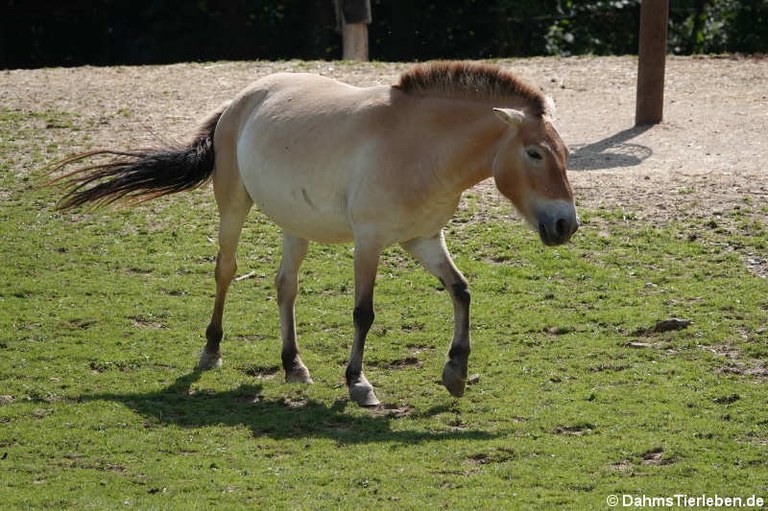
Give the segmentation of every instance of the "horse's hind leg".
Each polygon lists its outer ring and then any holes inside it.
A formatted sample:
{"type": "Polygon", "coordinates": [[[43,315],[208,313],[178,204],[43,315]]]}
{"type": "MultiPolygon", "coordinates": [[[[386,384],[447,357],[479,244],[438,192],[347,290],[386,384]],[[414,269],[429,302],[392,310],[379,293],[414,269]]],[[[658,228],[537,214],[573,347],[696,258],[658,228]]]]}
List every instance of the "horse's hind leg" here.
{"type": "Polygon", "coordinates": [[[451,394],[456,397],[461,397],[464,393],[467,378],[468,360],[470,352],[469,312],[470,302],[470,295],[467,281],[454,264],[447,250],[442,232],[432,238],[419,238],[402,244],[403,248],[419,261],[427,270],[438,278],[450,293],[452,299],[454,311],[454,334],[449,353],[449,359],[446,363],[442,375],[442,382],[451,394]]]}
{"type": "Polygon", "coordinates": [[[215,270],[216,292],[212,316],[206,331],[206,345],[197,365],[197,369],[209,369],[221,367],[221,356],[220,345],[223,335],[222,319],[227,292],[237,270],[236,257],[236,250],[243,224],[252,205],[252,201],[239,180],[235,170],[234,178],[230,172],[230,180],[226,181],[221,175],[214,175],[214,189],[220,217],[219,236],[219,249],[215,270]]]}
{"type": "Polygon", "coordinates": [[[309,372],[299,356],[299,349],[296,338],[294,305],[298,289],[298,272],[301,264],[307,252],[308,244],[307,240],[284,233],[283,238],[283,249],[280,267],[275,280],[280,317],[282,344],[282,351],[281,356],[287,382],[313,383],[309,372]]]}

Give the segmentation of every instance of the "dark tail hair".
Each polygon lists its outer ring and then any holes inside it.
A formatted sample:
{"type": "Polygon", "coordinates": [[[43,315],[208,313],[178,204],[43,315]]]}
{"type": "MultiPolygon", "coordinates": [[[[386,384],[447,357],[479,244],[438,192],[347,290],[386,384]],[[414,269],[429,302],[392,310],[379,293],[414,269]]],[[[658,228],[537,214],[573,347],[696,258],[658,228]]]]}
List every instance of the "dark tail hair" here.
{"type": "Polygon", "coordinates": [[[130,202],[141,202],[162,196],[196,188],[206,183],[212,176],[215,160],[213,137],[218,122],[226,107],[221,108],[204,123],[191,143],[185,145],[128,151],[118,151],[98,149],[74,155],[55,164],[50,173],[58,171],[71,164],[97,155],[108,155],[113,157],[110,161],[80,168],[52,180],[50,184],[61,183],[68,189],[57,205],[57,209],[65,210],[91,203],[97,207],[123,200],[130,202]]]}

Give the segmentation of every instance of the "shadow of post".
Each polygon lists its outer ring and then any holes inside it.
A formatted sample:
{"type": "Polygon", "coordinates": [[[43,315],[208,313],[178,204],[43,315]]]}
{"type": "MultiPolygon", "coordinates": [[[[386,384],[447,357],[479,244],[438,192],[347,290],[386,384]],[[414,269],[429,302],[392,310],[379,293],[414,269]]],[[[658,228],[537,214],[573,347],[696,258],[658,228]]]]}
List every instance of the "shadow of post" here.
{"type": "MultiPolygon", "coordinates": [[[[390,414],[385,410],[362,415],[344,413],[349,401],[339,399],[330,405],[310,399],[300,399],[293,401],[285,399],[273,400],[263,399],[261,385],[245,384],[234,390],[223,392],[195,392],[191,386],[200,379],[202,372],[197,370],[179,378],[165,389],[147,393],[107,393],[82,396],[82,401],[94,401],[103,400],[121,403],[148,419],[147,427],[173,425],[185,428],[195,428],[219,425],[249,427],[255,437],[265,436],[276,439],[318,437],[333,439],[340,443],[398,442],[409,443],[459,438],[485,440],[499,436],[478,430],[437,431],[394,431],[390,425],[401,417],[397,414],[390,414]]],[[[436,407],[422,413],[417,412],[409,416],[429,416],[441,413],[442,408],[436,407]]]]}
{"type": "Polygon", "coordinates": [[[639,165],[654,153],[649,147],[638,144],[626,143],[653,127],[645,125],[626,129],[599,141],[589,144],[571,146],[571,151],[569,159],[569,170],[577,171],[592,170],[602,170],[634,166],[639,165]]]}

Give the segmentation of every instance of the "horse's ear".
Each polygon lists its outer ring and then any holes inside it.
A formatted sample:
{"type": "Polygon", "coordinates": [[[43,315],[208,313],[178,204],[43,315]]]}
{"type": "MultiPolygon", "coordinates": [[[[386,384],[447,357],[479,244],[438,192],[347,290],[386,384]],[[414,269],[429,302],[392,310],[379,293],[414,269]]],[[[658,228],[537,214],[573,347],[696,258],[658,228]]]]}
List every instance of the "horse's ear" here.
{"type": "Polygon", "coordinates": [[[550,119],[555,120],[557,117],[557,111],[555,102],[553,97],[549,96],[545,96],[545,115],[549,117],[550,119]]]}
{"type": "Polygon", "coordinates": [[[512,127],[516,128],[520,126],[525,119],[525,115],[522,111],[513,109],[505,108],[492,108],[497,117],[512,127]]]}

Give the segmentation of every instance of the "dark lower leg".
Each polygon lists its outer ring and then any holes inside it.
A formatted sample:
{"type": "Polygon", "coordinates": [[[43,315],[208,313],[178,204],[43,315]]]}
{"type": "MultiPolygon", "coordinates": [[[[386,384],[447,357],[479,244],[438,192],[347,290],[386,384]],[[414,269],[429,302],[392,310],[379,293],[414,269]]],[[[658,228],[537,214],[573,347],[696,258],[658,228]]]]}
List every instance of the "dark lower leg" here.
{"type": "Polygon", "coordinates": [[[372,304],[372,300],[367,300],[354,308],[353,315],[353,319],[355,331],[354,339],[349,363],[346,370],[346,376],[347,384],[350,385],[359,378],[362,372],[362,365],[365,342],[367,334],[371,327],[375,318],[372,304]]]}
{"type": "Polygon", "coordinates": [[[366,339],[368,333],[374,320],[373,299],[373,291],[378,263],[379,250],[357,244],[355,254],[355,306],[353,314],[354,330],[354,336],[348,365],[346,371],[346,379],[349,390],[350,398],[359,405],[368,407],[378,405],[379,401],[363,372],[363,358],[366,339]]]}
{"type": "Polygon", "coordinates": [[[374,313],[371,300],[369,299],[355,307],[353,314],[355,333],[350,358],[345,374],[351,400],[361,406],[368,407],[376,406],[380,403],[373,390],[372,386],[365,376],[362,367],[366,336],[374,320],[374,313]]]}
{"type": "Polygon", "coordinates": [[[308,241],[285,234],[283,241],[283,251],[280,269],[275,280],[280,317],[282,346],[281,355],[286,381],[291,382],[312,383],[309,371],[300,359],[295,326],[295,301],[298,291],[298,271],[307,251],[308,241]]]}
{"type": "Polygon", "coordinates": [[[207,369],[216,368],[221,365],[221,357],[220,344],[223,337],[223,332],[222,323],[224,307],[227,292],[236,271],[236,264],[233,257],[228,261],[223,259],[221,251],[217,257],[216,272],[216,296],[212,316],[209,324],[206,330],[206,345],[198,363],[198,369],[207,369]]]}
{"type": "Polygon", "coordinates": [[[443,384],[453,396],[458,397],[463,396],[467,378],[468,366],[468,360],[471,349],[469,331],[469,318],[470,296],[467,282],[458,274],[459,278],[450,288],[454,311],[455,322],[454,329],[454,335],[448,355],[449,359],[445,364],[442,377],[443,384]]]}

